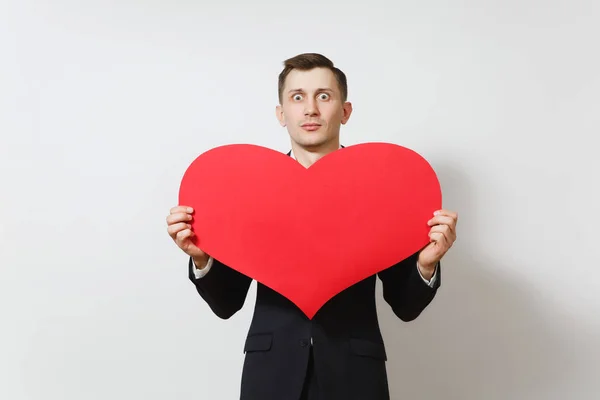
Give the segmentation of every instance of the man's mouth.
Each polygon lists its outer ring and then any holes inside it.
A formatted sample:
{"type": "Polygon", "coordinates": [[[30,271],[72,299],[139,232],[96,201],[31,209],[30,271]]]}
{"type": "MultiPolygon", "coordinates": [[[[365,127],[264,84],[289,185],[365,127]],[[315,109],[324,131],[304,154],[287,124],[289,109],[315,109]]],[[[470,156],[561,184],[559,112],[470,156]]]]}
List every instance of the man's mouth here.
{"type": "Polygon", "coordinates": [[[318,130],[321,126],[320,124],[312,123],[307,123],[302,125],[302,128],[308,131],[313,131],[318,130]]]}

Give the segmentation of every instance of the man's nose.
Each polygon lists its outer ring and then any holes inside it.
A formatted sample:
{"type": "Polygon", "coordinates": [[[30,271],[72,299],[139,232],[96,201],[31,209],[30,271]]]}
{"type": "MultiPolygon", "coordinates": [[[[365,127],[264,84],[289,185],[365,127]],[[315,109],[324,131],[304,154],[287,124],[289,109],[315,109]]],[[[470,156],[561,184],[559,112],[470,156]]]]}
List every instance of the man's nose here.
{"type": "Polygon", "coordinates": [[[315,100],[314,99],[312,100],[308,100],[306,103],[305,111],[304,112],[305,116],[314,115],[318,115],[319,113],[318,107],[315,100]]]}

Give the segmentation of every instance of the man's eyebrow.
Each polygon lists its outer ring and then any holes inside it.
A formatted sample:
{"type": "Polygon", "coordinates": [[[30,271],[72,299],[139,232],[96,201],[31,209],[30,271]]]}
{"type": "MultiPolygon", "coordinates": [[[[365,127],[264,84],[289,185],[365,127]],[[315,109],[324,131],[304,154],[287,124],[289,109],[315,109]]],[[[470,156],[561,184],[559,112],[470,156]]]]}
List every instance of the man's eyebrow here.
{"type": "MultiPolygon", "coordinates": [[[[315,90],[318,92],[324,92],[322,91],[334,92],[331,88],[319,88],[315,90]]],[[[301,92],[305,92],[304,89],[299,88],[297,89],[293,89],[287,92],[290,93],[301,92]]]]}

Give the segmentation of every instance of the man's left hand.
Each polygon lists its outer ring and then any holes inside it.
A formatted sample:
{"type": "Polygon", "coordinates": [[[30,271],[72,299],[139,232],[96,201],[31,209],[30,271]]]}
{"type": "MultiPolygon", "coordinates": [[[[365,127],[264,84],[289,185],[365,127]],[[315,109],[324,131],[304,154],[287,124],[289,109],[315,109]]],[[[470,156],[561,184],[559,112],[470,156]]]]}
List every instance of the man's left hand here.
{"type": "Polygon", "coordinates": [[[422,274],[428,276],[433,275],[437,264],[453,244],[456,239],[456,226],[458,217],[457,213],[447,210],[442,209],[434,212],[434,217],[426,223],[431,227],[429,234],[430,243],[419,252],[418,261],[422,274]]]}

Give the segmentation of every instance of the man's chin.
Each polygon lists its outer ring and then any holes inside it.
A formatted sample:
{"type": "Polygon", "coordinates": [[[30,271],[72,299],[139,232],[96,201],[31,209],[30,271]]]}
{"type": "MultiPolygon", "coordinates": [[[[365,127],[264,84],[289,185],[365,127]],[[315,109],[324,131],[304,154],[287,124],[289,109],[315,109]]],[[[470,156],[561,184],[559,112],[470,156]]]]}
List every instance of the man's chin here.
{"type": "Polygon", "coordinates": [[[321,135],[315,134],[314,136],[310,135],[303,135],[295,141],[299,145],[306,148],[318,148],[326,145],[334,139],[332,138],[328,138],[321,135]]]}

